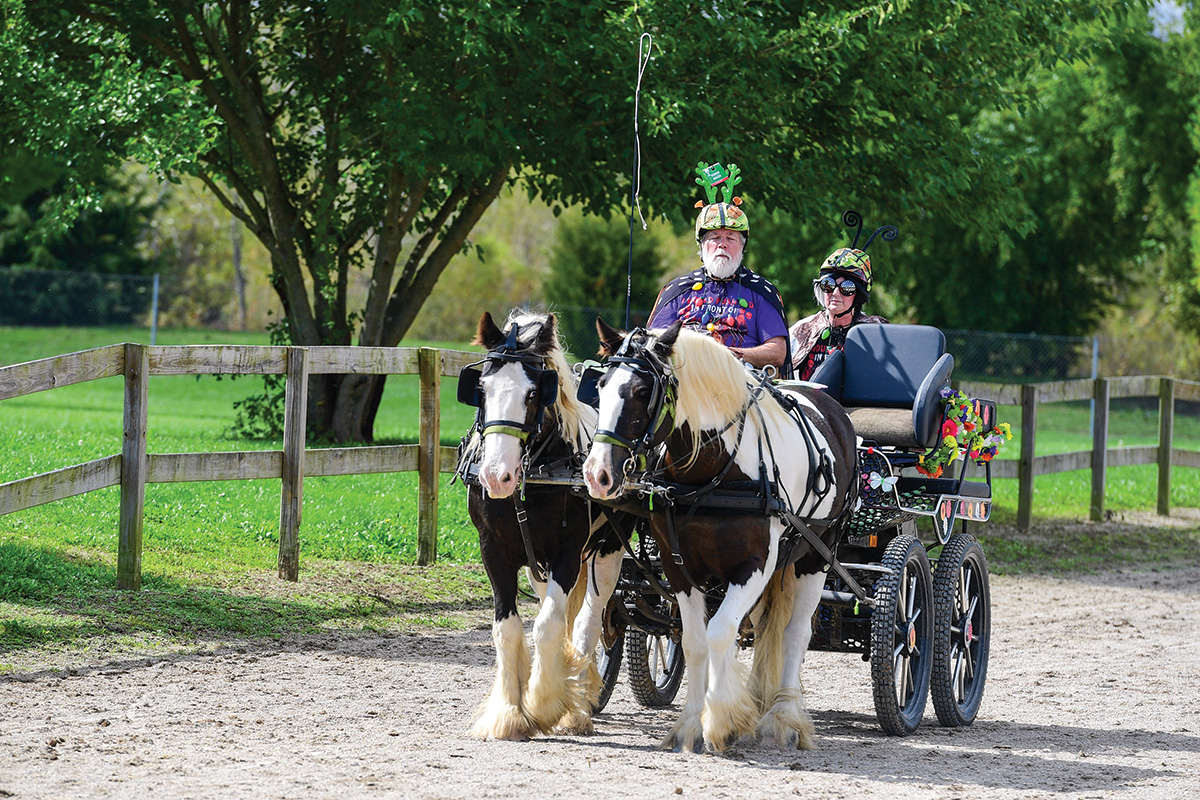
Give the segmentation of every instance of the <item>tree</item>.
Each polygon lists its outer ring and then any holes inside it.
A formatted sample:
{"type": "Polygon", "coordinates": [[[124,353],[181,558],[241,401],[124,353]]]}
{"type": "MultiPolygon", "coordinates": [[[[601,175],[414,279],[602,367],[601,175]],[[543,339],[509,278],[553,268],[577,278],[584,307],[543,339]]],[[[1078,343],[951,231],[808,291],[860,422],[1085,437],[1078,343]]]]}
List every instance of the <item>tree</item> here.
{"type": "Polygon", "coordinates": [[[615,215],[606,218],[581,214],[568,216],[558,227],[550,258],[550,272],[543,284],[546,300],[550,303],[612,310],[625,308],[628,287],[632,284],[631,305],[633,309],[649,310],[659,290],[663,264],[654,232],[642,232],[639,225],[632,238],[632,269],[630,269],[630,236],[628,219],[615,215]]]}
{"type": "MultiPolygon", "coordinates": [[[[654,33],[654,57],[640,98],[643,202],[662,209],[681,207],[697,159],[739,162],[755,203],[801,209],[804,217],[828,216],[854,186],[852,201],[885,192],[907,208],[934,214],[976,209],[975,226],[986,232],[1020,217],[1020,203],[999,163],[977,150],[958,117],[961,108],[1002,106],[1027,99],[1017,82],[1040,62],[1055,59],[1061,31],[1078,16],[1100,14],[1107,3],[922,0],[842,5],[740,0],[709,5],[661,0],[620,7],[600,0],[538,4],[348,0],[242,2],[235,0],[2,0],[6,24],[0,47],[0,127],[37,148],[76,148],[79,161],[133,157],[162,171],[194,173],[272,254],[272,283],[283,305],[292,343],[394,346],[405,334],[444,268],[504,185],[519,175],[532,194],[599,213],[619,206],[630,194],[634,44],[643,31],[654,33]],[[372,285],[361,309],[347,304],[350,274],[367,269],[372,285]]],[[[340,439],[369,439],[383,378],[351,375],[310,378],[310,431],[340,439]]]]}
{"type": "Polygon", "coordinates": [[[20,154],[0,160],[0,174],[19,177],[0,193],[0,266],[8,267],[0,281],[0,318],[10,324],[58,325],[67,324],[128,324],[146,312],[152,299],[147,284],[125,279],[129,276],[149,276],[161,269],[161,262],[139,245],[159,204],[115,171],[92,179],[99,196],[96,203],[73,216],[71,223],[39,229],[38,223],[68,190],[69,172],[61,162],[20,154]]]}
{"type": "Polygon", "coordinates": [[[1091,35],[1097,43],[1088,61],[1038,73],[1035,80],[1040,102],[1019,117],[1007,111],[982,114],[972,128],[982,145],[1004,155],[1010,162],[1014,186],[1022,193],[1029,223],[1009,226],[997,242],[978,236],[968,218],[927,219],[910,224],[897,265],[899,287],[917,308],[920,321],[948,327],[1065,335],[1091,334],[1133,279],[1151,267],[1171,271],[1187,263],[1185,184],[1178,179],[1197,168],[1197,151],[1182,133],[1195,89],[1186,89],[1169,44],[1152,37],[1150,17],[1136,9],[1108,26],[1103,40],[1093,26],[1081,26],[1076,35],[1091,35]]]}

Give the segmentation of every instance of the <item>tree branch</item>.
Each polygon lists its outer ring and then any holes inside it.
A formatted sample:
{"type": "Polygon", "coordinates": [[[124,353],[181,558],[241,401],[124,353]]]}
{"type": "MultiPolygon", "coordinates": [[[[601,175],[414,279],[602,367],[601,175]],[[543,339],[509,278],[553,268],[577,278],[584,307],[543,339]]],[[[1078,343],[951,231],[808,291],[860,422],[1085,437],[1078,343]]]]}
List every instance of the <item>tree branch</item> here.
{"type": "Polygon", "coordinates": [[[451,224],[445,236],[426,260],[405,291],[401,291],[403,284],[399,285],[389,301],[384,323],[384,334],[382,342],[383,346],[395,346],[407,331],[449,261],[461,248],[471,230],[485,211],[497,197],[507,179],[512,163],[508,162],[495,171],[487,185],[481,190],[471,193],[462,209],[451,224]]]}

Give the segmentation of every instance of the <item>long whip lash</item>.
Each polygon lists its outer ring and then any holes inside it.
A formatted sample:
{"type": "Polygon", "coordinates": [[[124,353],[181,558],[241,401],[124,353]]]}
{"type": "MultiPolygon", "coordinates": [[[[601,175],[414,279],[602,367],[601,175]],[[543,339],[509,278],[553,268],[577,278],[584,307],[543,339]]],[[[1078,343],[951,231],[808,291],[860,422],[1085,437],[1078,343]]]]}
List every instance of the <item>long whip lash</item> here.
{"type": "Polygon", "coordinates": [[[641,161],[639,125],[638,123],[640,92],[643,77],[652,53],[653,41],[651,34],[647,33],[642,34],[639,40],[638,65],[634,98],[635,102],[634,113],[634,163],[629,231],[629,252],[627,270],[627,294],[625,314],[625,330],[630,329],[630,308],[632,288],[634,217],[635,211],[641,221],[643,231],[648,228],[641,211],[639,202],[641,161]]]}

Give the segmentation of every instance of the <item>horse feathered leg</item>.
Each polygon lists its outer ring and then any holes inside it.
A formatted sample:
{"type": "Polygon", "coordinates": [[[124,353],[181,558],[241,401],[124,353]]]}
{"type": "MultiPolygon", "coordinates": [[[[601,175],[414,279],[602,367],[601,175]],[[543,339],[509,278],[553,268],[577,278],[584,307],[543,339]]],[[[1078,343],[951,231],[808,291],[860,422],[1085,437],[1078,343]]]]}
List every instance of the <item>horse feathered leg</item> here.
{"type": "Polygon", "coordinates": [[[758,714],[757,706],[748,685],[748,675],[745,665],[738,660],[738,634],[742,620],[761,596],[770,575],[758,571],[743,585],[730,585],[717,612],[709,621],[707,631],[708,653],[708,685],[702,721],[705,739],[713,750],[720,753],[743,736],[753,733],[758,714]]]}
{"type": "Polygon", "coordinates": [[[706,614],[704,596],[695,589],[675,595],[680,607],[682,629],[681,640],[689,673],[686,699],[679,718],[658,747],[663,749],[692,753],[702,751],[704,739],[702,716],[704,708],[707,680],[707,643],[705,618],[706,614]]]}
{"type": "MultiPolygon", "coordinates": [[[[782,744],[808,750],[813,746],[814,727],[805,707],[800,671],[811,637],[811,618],[819,602],[825,581],[825,573],[819,572],[794,579],[795,589],[790,621],[784,630],[781,679],[766,711],[758,723],[757,731],[760,736],[774,739],[782,744]]],[[[788,575],[794,575],[794,571],[788,569],[788,575]]]]}
{"type": "MultiPolygon", "coordinates": [[[[596,666],[594,656],[602,629],[604,611],[619,578],[623,553],[619,549],[607,555],[597,556],[593,567],[585,561],[576,587],[582,587],[582,596],[575,615],[571,636],[574,649],[586,659],[585,671],[579,678],[585,706],[563,720],[562,727],[573,732],[592,732],[591,711],[598,699],[602,686],[602,679],[596,666]]],[[[580,593],[573,589],[570,598],[574,598],[580,593]]]]}
{"type": "Polygon", "coordinates": [[[533,666],[525,703],[526,712],[541,733],[550,732],[567,714],[584,707],[583,689],[577,678],[585,670],[585,661],[568,641],[566,617],[567,599],[562,586],[552,577],[547,584],[545,598],[534,625],[534,651],[533,666]]]}
{"type": "Polygon", "coordinates": [[[496,651],[497,669],[491,693],[478,710],[468,735],[482,739],[524,740],[536,731],[535,727],[522,708],[522,698],[530,677],[530,656],[520,618],[515,612],[493,623],[493,639],[496,651]]]}
{"type": "Polygon", "coordinates": [[[785,630],[792,616],[794,597],[795,574],[793,570],[785,568],[777,571],[772,577],[755,611],[753,662],[750,680],[750,689],[760,713],[767,712],[782,681],[785,630]]]}

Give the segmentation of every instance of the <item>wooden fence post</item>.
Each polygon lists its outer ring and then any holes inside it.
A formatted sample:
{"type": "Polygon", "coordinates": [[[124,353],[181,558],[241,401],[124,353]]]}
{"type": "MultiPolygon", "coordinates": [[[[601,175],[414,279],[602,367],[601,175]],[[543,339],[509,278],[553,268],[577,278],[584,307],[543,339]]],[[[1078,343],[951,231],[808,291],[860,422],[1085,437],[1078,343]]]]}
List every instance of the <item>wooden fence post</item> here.
{"type": "Polygon", "coordinates": [[[1157,514],[1168,517],[1170,511],[1171,454],[1173,443],[1174,393],[1174,379],[1165,376],[1160,383],[1160,420],[1158,450],[1158,473],[1157,514]]]}
{"type": "Polygon", "coordinates": [[[117,584],[119,589],[140,590],[145,491],[148,463],[146,435],[148,412],[148,353],[143,345],[127,343],[124,347],[124,422],[120,485],[119,530],[117,569],[117,584]]]}
{"type": "Polygon", "coordinates": [[[1021,439],[1021,451],[1018,469],[1018,499],[1017,528],[1026,529],[1030,526],[1032,514],[1032,503],[1034,487],[1034,467],[1038,386],[1031,384],[1021,386],[1022,410],[1021,439]]]}
{"type": "Polygon", "coordinates": [[[286,362],[285,408],[282,474],[282,490],[278,564],[278,578],[294,582],[298,581],[299,559],[299,530],[301,522],[303,476],[304,472],[309,358],[308,349],[299,347],[288,347],[286,362]]]}
{"type": "Polygon", "coordinates": [[[438,499],[440,464],[440,351],[430,348],[421,348],[417,351],[420,380],[420,417],[418,462],[419,484],[418,511],[418,565],[428,565],[436,562],[438,522],[438,499]]]}
{"type": "Polygon", "coordinates": [[[1094,418],[1091,463],[1091,489],[1090,520],[1101,521],[1104,515],[1107,453],[1108,421],[1110,406],[1110,387],[1108,378],[1097,378],[1094,385],[1094,418]]]}

